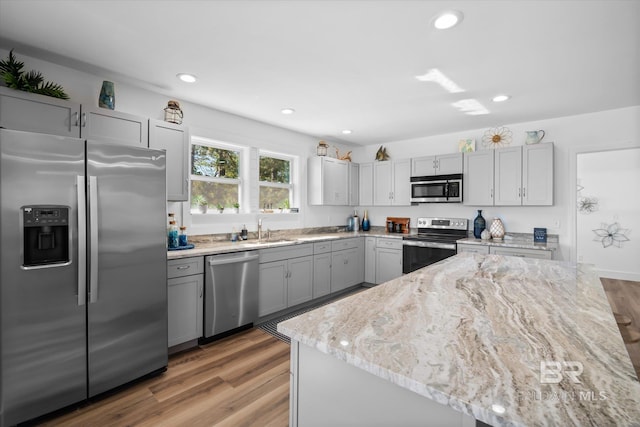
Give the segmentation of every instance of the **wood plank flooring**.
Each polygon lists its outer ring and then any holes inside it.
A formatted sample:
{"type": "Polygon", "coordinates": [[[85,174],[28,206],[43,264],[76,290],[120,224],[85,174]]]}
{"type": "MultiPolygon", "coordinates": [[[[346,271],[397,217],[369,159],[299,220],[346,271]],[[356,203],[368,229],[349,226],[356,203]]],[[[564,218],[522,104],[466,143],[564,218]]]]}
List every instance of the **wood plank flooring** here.
{"type": "Polygon", "coordinates": [[[228,338],[171,356],[167,372],[159,376],[142,381],[121,391],[75,410],[40,420],[37,425],[48,426],[220,426],[288,426],[289,402],[289,357],[290,347],[285,343],[258,329],[251,329],[228,338]]]}
{"type": "MultiPolygon", "coordinates": [[[[289,346],[258,329],[254,328],[225,339],[171,356],[168,371],[160,376],[142,381],[107,397],[74,410],[54,415],[39,421],[35,425],[50,426],[214,426],[264,426],[283,427],[288,426],[289,401],[289,346]]],[[[613,311],[631,317],[633,326],[640,329],[640,282],[633,282],[608,279],[601,279],[613,311]]],[[[637,373],[640,378],[640,342],[626,345],[637,373]]]]}
{"type": "MultiPolygon", "coordinates": [[[[603,278],[601,280],[613,312],[627,316],[631,319],[631,323],[630,327],[640,331],[640,282],[603,278]]],[[[626,347],[633,365],[636,371],[636,375],[640,378],[640,342],[627,343],[626,347]]]]}

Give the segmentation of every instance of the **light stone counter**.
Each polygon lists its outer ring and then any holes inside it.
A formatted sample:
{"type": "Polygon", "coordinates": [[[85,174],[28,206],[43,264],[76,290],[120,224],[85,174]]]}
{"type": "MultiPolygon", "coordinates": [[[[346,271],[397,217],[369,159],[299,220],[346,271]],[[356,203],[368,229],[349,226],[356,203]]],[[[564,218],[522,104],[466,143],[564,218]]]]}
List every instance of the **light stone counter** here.
{"type": "Polygon", "coordinates": [[[552,261],[492,255],[460,254],[433,265],[278,324],[278,331],[291,337],[293,344],[311,348],[430,399],[492,425],[617,426],[640,425],[640,386],[599,279],[591,266],[552,261]]]}
{"type": "Polygon", "coordinates": [[[537,243],[533,241],[533,235],[524,233],[508,233],[503,240],[494,240],[492,239],[484,240],[471,237],[458,240],[457,243],[468,244],[491,246],[524,249],[532,249],[556,251],[559,246],[558,235],[547,235],[547,243],[537,243]]]}
{"type": "Polygon", "coordinates": [[[390,234],[385,232],[383,227],[376,227],[376,230],[355,232],[311,233],[301,233],[297,230],[290,232],[286,230],[274,231],[270,240],[264,239],[260,244],[255,238],[244,241],[232,242],[228,240],[215,240],[200,236],[196,236],[190,237],[190,243],[195,243],[195,248],[191,249],[167,251],[167,259],[177,259],[195,256],[212,255],[218,254],[262,249],[333,240],[357,237],[385,237],[402,239],[403,234],[390,234]]]}

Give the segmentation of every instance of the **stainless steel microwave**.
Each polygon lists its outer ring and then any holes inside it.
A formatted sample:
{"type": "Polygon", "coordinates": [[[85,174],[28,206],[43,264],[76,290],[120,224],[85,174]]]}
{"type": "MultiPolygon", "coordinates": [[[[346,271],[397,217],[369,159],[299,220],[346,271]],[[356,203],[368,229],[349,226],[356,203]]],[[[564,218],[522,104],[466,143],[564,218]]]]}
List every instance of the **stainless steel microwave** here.
{"type": "Polygon", "coordinates": [[[449,175],[442,175],[415,177],[410,177],[411,192],[411,196],[410,200],[412,204],[437,202],[452,203],[461,203],[463,200],[463,178],[462,174],[453,174],[449,175]]]}

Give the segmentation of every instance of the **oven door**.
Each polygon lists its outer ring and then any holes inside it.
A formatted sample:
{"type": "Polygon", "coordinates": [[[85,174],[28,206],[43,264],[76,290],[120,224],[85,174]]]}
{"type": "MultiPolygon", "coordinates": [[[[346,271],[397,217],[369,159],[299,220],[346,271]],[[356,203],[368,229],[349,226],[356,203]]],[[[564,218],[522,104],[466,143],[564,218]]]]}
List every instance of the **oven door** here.
{"type": "Polygon", "coordinates": [[[403,274],[409,273],[429,265],[445,259],[456,254],[456,244],[452,244],[413,240],[403,240],[403,274]]]}

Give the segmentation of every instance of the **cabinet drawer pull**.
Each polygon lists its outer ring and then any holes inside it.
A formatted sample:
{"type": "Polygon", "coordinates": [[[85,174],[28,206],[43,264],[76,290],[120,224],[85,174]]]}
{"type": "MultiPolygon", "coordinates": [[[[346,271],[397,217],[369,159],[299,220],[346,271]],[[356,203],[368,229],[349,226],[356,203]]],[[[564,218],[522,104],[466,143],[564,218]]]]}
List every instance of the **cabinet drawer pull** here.
{"type": "Polygon", "coordinates": [[[186,270],[190,268],[192,266],[188,265],[184,265],[186,266],[179,266],[178,265],[177,270],[186,270]]]}

